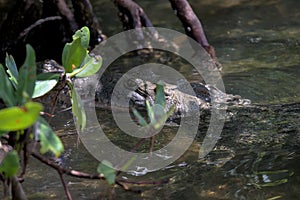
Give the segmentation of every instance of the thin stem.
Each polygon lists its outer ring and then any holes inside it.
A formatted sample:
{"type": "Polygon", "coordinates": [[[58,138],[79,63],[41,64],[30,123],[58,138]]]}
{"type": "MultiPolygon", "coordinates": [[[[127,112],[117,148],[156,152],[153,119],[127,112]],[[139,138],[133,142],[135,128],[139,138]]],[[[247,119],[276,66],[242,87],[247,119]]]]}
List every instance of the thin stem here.
{"type": "Polygon", "coordinates": [[[20,178],[21,178],[25,175],[27,166],[28,166],[29,161],[30,157],[30,152],[28,152],[29,148],[28,150],[28,144],[30,140],[30,133],[32,132],[32,128],[30,128],[25,131],[23,147],[23,164],[22,171],[19,177],[20,178]]]}
{"type": "Polygon", "coordinates": [[[154,137],[156,136],[151,136],[150,139],[150,145],[149,143],[150,147],[150,151],[149,149],[150,153],[150,156],[152,156],[154,144],[154,137]]]}
{"type": "MultiPolygon", "coordinates": [[[[66,169],[58,165],[46,158],[42,156],[38,153],[34,151],[32,151],[31,154],[33,157],[40,161],[48,166],[49,166],[56,170],[60,175],[61,176],[64,174],[78,178],[92,179],[105,180],[105,178],[103,174],[90,174],[74,170],[72,170],[66,169]]],[[[127,191],[135,192],[136,193],[140,193],[139,191],[133,190],[131,189],[127,186],[121,183],[122,182],[126,183],[124,182],[126,181],[116,180],[116,184],[120,186],[122,188],[127,191]]]]}
{"type": "Polygon", "coordinates": [[[70,192],[64,179],[63,174],[64,173],[61,173],[58,169],[58,173],[60,177],[62,183],[67,197],[69,199],[67,200],[72,200],[72,197],[70,192]]]}
{"type": "Polygon", "coordinates": [[[75,170],[71,170],[64,168],[60,166],[48,159],[42,156],[38,153],[34,151],[31,154],[33,157],[45,164],[51,167],[56,170],[62,172],[60,173],[65,174],[78,178],[95,179],[101,179],[101,180],[105,179],[103,175],[104,174],[90,174],[82,172],[75,170]]]}

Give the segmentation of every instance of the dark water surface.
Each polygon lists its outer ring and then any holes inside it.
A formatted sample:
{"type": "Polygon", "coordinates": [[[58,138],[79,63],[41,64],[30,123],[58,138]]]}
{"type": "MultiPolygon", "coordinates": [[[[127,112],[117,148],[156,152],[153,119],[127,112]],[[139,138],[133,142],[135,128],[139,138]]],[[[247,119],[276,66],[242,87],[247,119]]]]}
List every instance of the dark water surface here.
{"type": "MultiPolygon", "coordinates": [[[[115,199],[248,199],[299,199],[300,192],[300,81],[300,0],[268,0],[264,1],[248,0],[210,0],[200,1],[192,0],[191,4],[198,15],[202,20],[210,42],[215,48],[220,62],[223,66],[223,78],[226,91],[233,94],[238,94],[245,98],[250,99],[255,106],[244,108],[234,108],[230,109],[221,137],[215,148],[205,159],[197,160],[199,148],[206,131],[205,126],[200,127],[195,141],[186,153],[172,165],[164,169],[141,176],[135,176],[143,173],[138,171],[132,174],[122,173],[120,178],[138,181],[160,180],[166,178],[171,178],[171,183],[162,185],[131,186],[143,191],[142,195],[126,192],[119,188],[115,189],[115,199]]],[[[77,136],[70,114],[60,115],[53,122],[58,132],[62,133],[66,151],[64,155],[64,166],[92,173],[96,172],[98,161],[89,154],[81,143],[77,144],[77,136]]],[[[30,199],[65,199],[62,185],[56,172],[32,160],[24,184],[30,199]]],[[[143,7],[155,26],[173,29],[182,32],[181,24],[171,11],[169,1],[153,0],[151,1],[138,1],[143,7]]],[[[108,197],[111,189],[101,182],[82,180],[66,177],[69,186],[74,199],[99,199],[108,197]]],[[[122,26],[118,18],[116,10],[111,1],[107,0],[93,1],[94,8],[104,32],[108,37],[122,31],[122,26]]],[[[115,126],[109,110],[99,110],[98,114],[99,120],[105,132],[114,142],[126,145],[132,144],[115,126]]],[[[170,127],[165,130],[167,134],[158,135],[156,140],[157,146],[162,145],[171,140],[177,127],[170,127]]],[[[178,66],[178,70],[194,81],[190,67],[178,66]]]]}

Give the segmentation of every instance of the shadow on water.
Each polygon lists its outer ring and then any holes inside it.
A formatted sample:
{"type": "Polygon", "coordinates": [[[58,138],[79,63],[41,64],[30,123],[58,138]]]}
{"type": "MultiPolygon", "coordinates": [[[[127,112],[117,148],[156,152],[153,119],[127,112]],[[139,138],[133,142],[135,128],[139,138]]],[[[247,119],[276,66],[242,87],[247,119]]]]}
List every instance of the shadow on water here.
{"type": "MultiPolygon", "coordinates": [[[[216,48],[220,61],[223,65],[223,79],[228,93],[238,94],[245,98],[251,99],[254,104],[248,107],[230,108],[227,113],[227,118],[221,137],[212,152],[202,159],[197,159],[200,146],[206,133],[207,123],[200,124],[198,133],[194,142],[185,154],[178,160],[170,166],[158,171],[140,176],[135,176],[139,173],[121,173],[120,178],[139,181],[144,180],[159,180],[170,177],[172,183],[161,185],[132,186],[136,189],[142,189],[142,196],[116,188],[115,199],[211,199],[298,199],[300,183],[300,81],[300,59],[299,52],[300,2],[296,0],[287,1],[283,0],[256,1],[242,0],[229,0],[219,1],[212,1],[191,1],[192,5],[204,23],[209,40],[216,48]]],[[[60,116],[52,122],[58,131],[64,133],[62,138],[65,144],[64,165],[67,167],[92,173],[96,171],[98,162],[87,152],[81,143],[77,144],[77,137],[72,122],[72,118],[69,114],[60,116]]],[[[64,195],[63,190],[56,172],[32,160],[31,165],[24,182],[25,188],[32,199],[62,199],[64,195]]],[[[153,1],[139,1],[152,20],[154,25],[182,31],[180,24],[169,7],[169,2],[153,1]]],[[[74,199],[98,199],[109,194],[109,188],[101,182],[82,180],[66,177],[69,186],[74,199]]],[[[112,20],[111,15],[114,8],[110,0],[92,1],[105,33],[112,35],[122,30],[117,17],[112,20]]],[[[106,134],[117,144],[130,148],[132,140],[123,136],[121,131],[117,129],[110,111],[98,108],[97,112],[99,120],[106,134]]],[[[156,146],[163,145],[172,139],[176,127],[166,126],[163,134],[157,136],[156,146]]],[[[184,67],[181,72],[189,74],[184,67]]]]}

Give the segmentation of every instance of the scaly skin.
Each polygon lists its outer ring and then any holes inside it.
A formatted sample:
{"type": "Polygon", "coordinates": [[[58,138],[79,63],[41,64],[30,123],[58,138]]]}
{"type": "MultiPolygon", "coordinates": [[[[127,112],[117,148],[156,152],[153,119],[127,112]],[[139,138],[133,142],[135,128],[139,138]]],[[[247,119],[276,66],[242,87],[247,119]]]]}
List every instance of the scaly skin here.
{"type": "MultiPolygon", "coordinates": [[[[164,89],[166,100],[166,109],[168,109],[173,105],[175,105],[175,114],[183,116],[191,113],[200,111],[204,109],[209,109],[212,104],[211,99],[215,99],[214,100],[214,104],[221,107],[223,105],[234,105],[238,106],[250,104],[250,100],[244,99],[237,95],[232,95],[224,93],[216,88],[212,86],[206,85],[199,83],[190,83],[194,91],[196,96],[186,93],[180,86],[164,83],[164,89]],[[215,96],[212,98],[211,95],[215,96]]],[[[133,106],[145,107],[145,101],[148,100],[152,104],[154,104],[155,96],[155,91],[156,85],[148,81],[144,81],[140,79],[136,79],[135,81],[138,86],[138,88],[130,94],[131,102],[133,106]]]]}

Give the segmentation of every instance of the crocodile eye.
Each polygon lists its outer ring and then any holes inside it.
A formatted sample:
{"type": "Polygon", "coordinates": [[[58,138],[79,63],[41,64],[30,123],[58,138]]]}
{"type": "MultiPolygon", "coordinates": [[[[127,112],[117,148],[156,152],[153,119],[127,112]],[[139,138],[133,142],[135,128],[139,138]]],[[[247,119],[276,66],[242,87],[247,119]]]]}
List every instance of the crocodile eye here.
{"type": "Polygon", "coordinates": [[[210,103],[211,102],[211,98],[209,97],[207,97],[206,96],[205,101],[210,103]]]}
{"type": "Polygon", "coordinates": [[[136,82],[132,79],[128,79],[125,83],[126,83],[126,88],[134,90],[138,87],[137,86],[136,82]]]}

